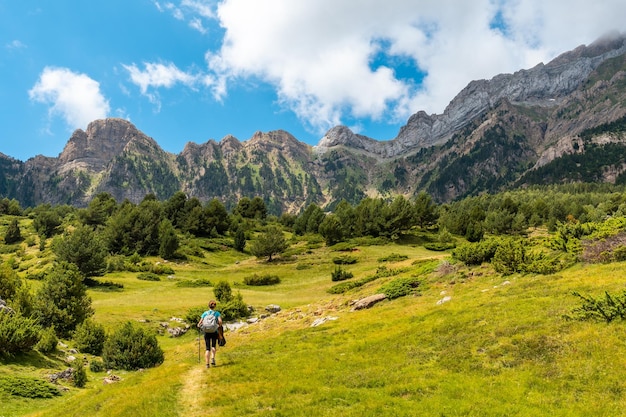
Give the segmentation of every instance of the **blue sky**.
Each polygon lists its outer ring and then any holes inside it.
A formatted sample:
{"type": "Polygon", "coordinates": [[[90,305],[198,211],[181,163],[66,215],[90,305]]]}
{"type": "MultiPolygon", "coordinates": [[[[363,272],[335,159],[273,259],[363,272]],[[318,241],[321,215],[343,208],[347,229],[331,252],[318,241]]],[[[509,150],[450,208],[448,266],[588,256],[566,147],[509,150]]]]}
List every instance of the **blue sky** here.
{"type": "Polygon", "coordinates": [[[106,117],[125,117],[169,152],[180,153],[187,142],[202,143],[231,134],[245,142],[257,131],[286,130],[300,140],[314,146],[332,126],[343,123],[358,133],[380,140],[393,139],[410,115],[420,110],[441,114],[449,102],[470,81],[534,66],[581,44],[588,44],[611,30],[623,32],[626,3],[621,0],[510,0],[213,0],[0,0],[0,152],[23,161],[36,155],[58,156],[75,128],[85,129],[90,121],[106,117]]]}

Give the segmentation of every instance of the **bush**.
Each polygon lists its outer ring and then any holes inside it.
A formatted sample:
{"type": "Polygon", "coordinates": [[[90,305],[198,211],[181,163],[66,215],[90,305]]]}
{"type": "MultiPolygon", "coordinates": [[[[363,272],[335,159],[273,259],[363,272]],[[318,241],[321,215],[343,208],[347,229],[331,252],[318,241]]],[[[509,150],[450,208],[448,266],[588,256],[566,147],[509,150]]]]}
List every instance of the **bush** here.
{"type": "Polygon", "coordinates": [[[18,314],[11,314],[4,312],[0,312],[0,356],[12,356],[19,353],[24,353],[30,351],[39,342],[41,333],[41,328],[36,324],[35,320],[18,314]]]}
{"type": "Polygon", "coordinates": [[[165,265],[161,263],[157,263],[159,264],[152,265],[149,272],[152,272],[153,274],[164,275],[170,275],[175,273],[175,272],[172,267],[168,266],[170,265],[165,265]]]}
{"type": "Polygon", "coordinates": [[[142,273],[138,274],[137,278],[140,280],[151,281],[159,281],[161,280],[159,276],[154,273],[148,272],[144,272],[146,273],[142,273]]]}
{"type": "Polygon", "coordinates": [[[105,369],[104,363],[100,360],[91,360],[89,364],[90,371],[96,373],[103,372],[105,369]]]}
{"type": "Polygon", "coordinates": [[[73,383],[75,387],[82,388],[86,385],[87,379],[87,374],[84,366],[81,362],[74,368],[73,377],[73,383]]]}
{"type": "Polygon", "coordinates": [[[489,240],[486,240],[474,243],[469,243],[461,245],[452,251],[452,257],[458,260],[469,266],[474,265],[479,265],[485,262],[489,262],[494,256],[498,247],[498,242],[493,239],[489,240]]]}
{"type": "Polygon", "coordinates": [[[106,271],[109,272],[124,271],[126,270],[125,266],[125,262],[126,258],[124,255],[114,255],[108,257],[106,261],[106,271]]]}
{"type": "Polygon", "coordinates": [[[542,254],[538,254],[530,256],[530,260],[525,267],[526,272],[546,275],[553,274],[563,269],[568,265],[568,261],[562,257],[558,256],[546,256],[542,254]]]}
{"type": "Polygon", "coordinates": [[[415,277],[407,277],[403,278],[398,278],[391,281],[384,285],[380,288],[379,292],[384,293],[388,299],[393,299],[408,295],[415,292],[420,283],[419,279],[415,277]]]}
{"type": "Polygon", "coordinates": [[[57,346],[58,342],[54,328],[45,328],[40,333],[40,339],[36,346],[35,346],[38,351],[45,354],[51,353],[55,351],[57,346]]]}
{"type": "Polygon", "coordinates": [[[0,299],[7,300],[11,300],[15,295],[18,289],[22,284],[21,280],[15,271],[14,271],[7,265],[2,265],[0,268],[0,299]]]}
{"type": "Polygon", "coordinates": [[[356,281],[346,282],[341,283],[334,286],[327,290],[328,293],[333,294],[341,294],[346,292],[352,289],[360,287],[368,283],[380,278],[393,276],[406,271],[403,269],[389,269],[384,266],[379,266],[375,274],[368,276],[362,278],[356,281]]]}
{"type": "Polygon", "coordinates": [[[582,305],[574,309],[571,316],[567,317],[580,320],[587,320],[602,321],[609,323],[617,319],[626,320],[626,290],[618,295],[611,295],[609,292],[605,292],[604,297],[595,298],[591,296],[585,296],[577,292],[572,294],[582,300],[582,305]]]}
{"type": "Polygon", "coordinates": [[[8,394],[25,398],[50,398],[60,395],[60,391],[53,385],[43,380],[31,377],[5,376],[0,378],[0,391],[6,392],[8,394]]]}
{"type": "Polygon", "coordinates": [[[133,370],[152,367],[161,364],[164,359],[164,354],[158,343],[155,335],[147,333],[143,328],[134,326],[132,322],[127,322],[110,335],[105,342],[102,355],[105,366],[109,369],[116,369],[133,370]]]}
{"type": "Polygon", "coordinates": [[[105,330],[103,326],[90,320],[86,320],[76,328],[73,338],[76,348],[81,352],[96,355],[101,355],[106,338],[105,330]]]}
{"type": "Polygon", "coordinates": [[[260,276],[256,274],[244,278],[244,284],[250,286],[258,286],[275,285],[280,283],[281,281],[279,277],[275,275],[264,275],[260,276]]]}
{"type": "Polygon", "coordinates": [[[184,288],[191,287],[191,288],[198,287],[212,287],[213,285],[211,281],[207,279],[203,278],[199,278],[201,279],[189,280],[184,280],[176,282],[176,286],[179,287],[186,287],[184,288]]]}
{"type": "Polygon", "coordinates": [[[120,283],[115,282],[106,280],[106,281],[90,278],[85,278],[84,282],[86,286],[92,289],[96,289],[104,291],[120,291],[124,289],[124,285],[120,283]]]}
{"type": "Polygon", "coordinates": [[[334,281],[343,281],[349,279],[353,277],[353,273],[344,270],[340,267],[338,265],[332,273],[331,271],[331,280],[334,281]]]}
{"type": "Polygon", "coordinates": [[[357,259],[354,257],[347,255],[342,255],[344,256],[334,257],[332,260],[334,264],[341,265],[348,265],[357,263],[357,259]]]}
{"type": "Polygon", "coordinates": [[[204,311],[206,311],[206,308],[202,307],[191,307],[187,312],[185,318],[186,322],[190,324],[192,326],[196,326],[199,321],[201,316],[204,311]]]}
{"type": "Polygon", "coordinates": [[[63,262],[55,265],[50,271],[36,295],[34,306],[34,312],[40,324],[46,327],[54,327],[60,337],[66,337],[82,322],[93,314],[90,297],[86,294],[86,287],[83,281],[83,276],[75,265],[63,262]]]}
{"type": "Polygon", "coordinates": [[[221,281],[216,284],[213,290],[216,300],[221,303],[226,303],[232,300],[232,291],[229,283],[225,281],[221,281]]]}
{"type": "Polygon", "coordinates": [[[526,271],[526,264],[531,262],[532,258],[527,250],[527,245],[524,241],[516,239],[505,239],[498,247],[492,259],[492,265],[495,271],[507,275],[517,272],[522,272],[526,271]]]}
{"type": "Polygon", "coordinates": [[[626,260],[626,246],[622,245],[617,247],[613,250],[613,258],[618,262],[626,260]]]}
{"type": "Polygon", "coordinates": [[[354,251],[355,249],[354,245],[350,243],[346,242],[341,242],[332,246],[331,249],[334,251],[341,251],[343,252],[354,251]]]}
{"type": "Polygon", "coordinates": [[[395,262],[402,261],[408,259],[408,255],[402,255],[394,253],[384,257],[378,258],[378,262],[395,262]]]}
{"type": "Polygon", "coordinates": [[[41,281],[45,279],[47,273],[44,271],[40,271],[38,272],[30,272],[26,274],[26,279],[29,280],[41,281]]]}
{"type": "Polygon", "coordinates": [[[229,301],[225,303],[221,303],[217,306],[218,310],[222,315],[222,319],[226,321],[230,321],[235,320],[242,318],[248,317],[249,313],[248,306],[244,303],[242,294],[238,293],[233,297],[229,301]]]}

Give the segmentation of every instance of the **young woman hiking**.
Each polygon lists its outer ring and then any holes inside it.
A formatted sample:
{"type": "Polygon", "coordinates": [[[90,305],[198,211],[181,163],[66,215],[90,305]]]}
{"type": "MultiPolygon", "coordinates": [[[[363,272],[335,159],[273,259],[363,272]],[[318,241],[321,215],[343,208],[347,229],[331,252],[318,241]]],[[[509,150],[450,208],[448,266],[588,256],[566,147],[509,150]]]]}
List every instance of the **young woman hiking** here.
{"type": "Polygon", "coordinates": [[[216,300],[211,300],[208,305],[209,309],[202,313],[200,320],[198,323],[198,327],[204,330],[204,337],[206,349],[205,352],[205,358],[206,366],[208,369],[211,365],[216,366],[216,350],[218,343],[218,329],[222,324],[222,320],[220,312],[215,310],[216,306],[216,300]]]}

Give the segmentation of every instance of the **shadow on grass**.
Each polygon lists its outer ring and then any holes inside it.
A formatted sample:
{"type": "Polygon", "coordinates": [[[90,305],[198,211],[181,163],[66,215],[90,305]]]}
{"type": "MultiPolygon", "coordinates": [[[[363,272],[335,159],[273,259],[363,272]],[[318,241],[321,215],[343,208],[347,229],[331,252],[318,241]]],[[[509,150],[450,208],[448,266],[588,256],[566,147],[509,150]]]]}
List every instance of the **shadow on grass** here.
{"type": "Polygon", "coordinates": [[[47,355],[45,355],[37,351],[30,351],[30,352],[7,357],[0,357],[0,366],[7,366],[11,365],[26,366],[43,369],[53,368],[54,369],[59,369],[66,366],[64,353],[59,351],[53,352],[47,355]]]}
{"type": "Polygon", "coordinates": [[[111,281],[100,281],[96,279],[92,278],[85,278],[84,282],[86,286],[93,290],[105,292],[122,292],[124,287],[123,284],[116,283],[111,281]]]}

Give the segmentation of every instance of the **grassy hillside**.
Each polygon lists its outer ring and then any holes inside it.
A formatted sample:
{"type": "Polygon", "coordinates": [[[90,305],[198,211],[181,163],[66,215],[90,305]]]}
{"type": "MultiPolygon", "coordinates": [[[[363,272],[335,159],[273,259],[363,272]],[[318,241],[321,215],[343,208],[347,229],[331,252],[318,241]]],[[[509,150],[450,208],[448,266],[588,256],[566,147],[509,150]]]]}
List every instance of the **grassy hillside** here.
{"type": "MultiPolygon", "coordinates": [[[[108,274],[101,279],[125,285],[122,291],[90,289],[96,320],[110,329],[129,319],[157,332],[161,322],[170,322],[171,317],[184,317],[190,308],[204,306],[213,296],[211,287],[184,288],[176,283],[188,279],[227,280],[260,315],[268,304],[279,304],[283,311],[227,333],[228,345],[218,350],[218,366],[207,370],[200,361],[197,334],[193,329],[181,338],[158,336],[166,361],[158,367],[135,372],[113,371],[122,380],[111,384],[102,383],[107,373],[89,371],[86,388],[76,388],[67,383],[60,397],[29,399],[0,392],[0,416],[245,416],[538,416],[614,416],[624,414],[626,382],[626,329],[622,322],[602,323],[566,320],[564,316],[581,304],[572,291],[595,296],[623,291],[626,274],[625,263],[578,264],[554,275],[512,275],[503,277],[487,265],[469,269],[450,261],[448,253],[427,251],[415,240],[376,246],[357,242],[351,254],[358,262],[342,266],[358,279],[376,274],[382,267],[399,273],[394,277],[383,277],[341,295],[329,295],[333,258],[344,255],[313,240],[302,239],[289,249],[293,254],[270,264],[225,248],[179,263],[169,263],[176,273],[157,282],[139,280],[133,272],[108,274]],[[401,277],[419,276],[422,280],[417,294],[384,301],[367,310],[352,311],[352,301],[377,293],[386,282],[401,277]],[[280,276],[281,284],[265,287],[248,287],[242,284],[245,277],[256,273],[280,276]],[[323,324],[313,327],[314,320],[327,318],[323,324]]],[[[3,376],[31,376],[43,379],[70,366],[64,362],[71,345],[50,356],[33,353],[0,361],[3,376]]]]}

